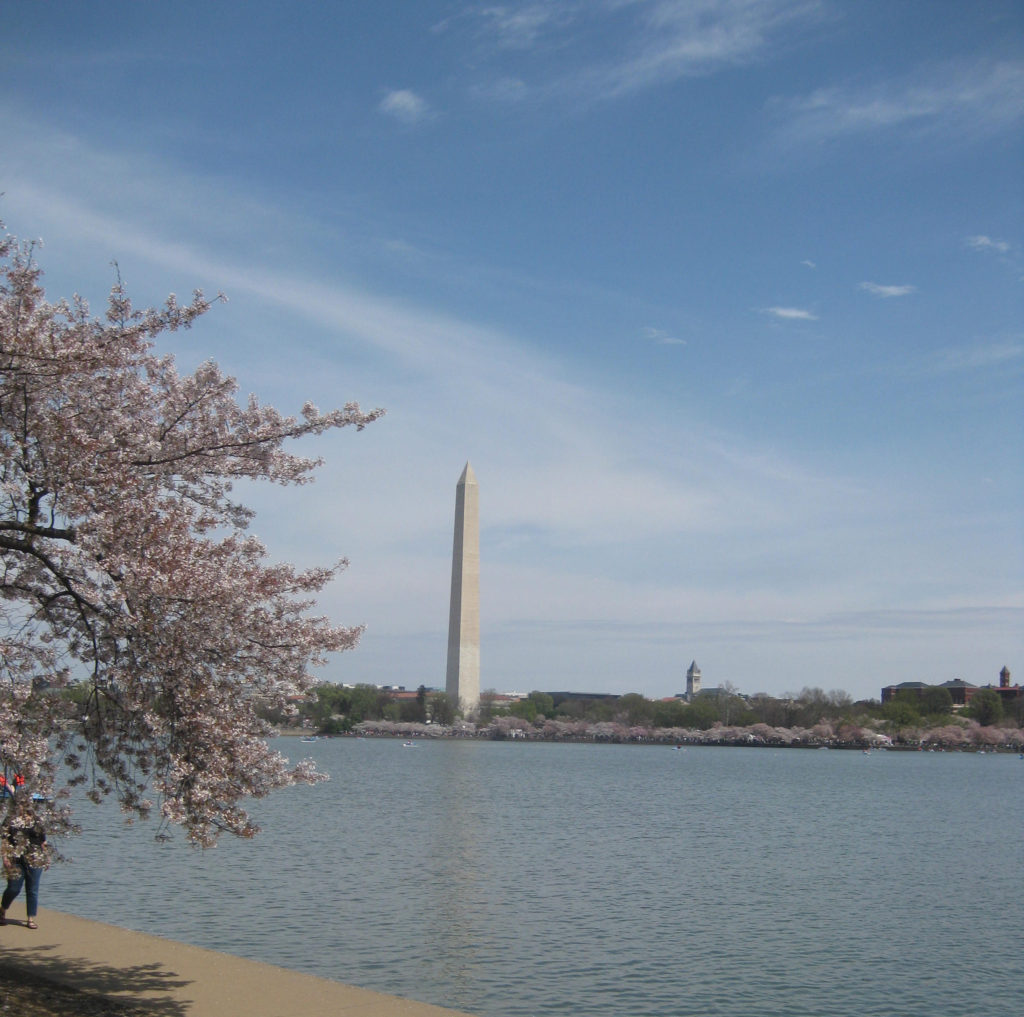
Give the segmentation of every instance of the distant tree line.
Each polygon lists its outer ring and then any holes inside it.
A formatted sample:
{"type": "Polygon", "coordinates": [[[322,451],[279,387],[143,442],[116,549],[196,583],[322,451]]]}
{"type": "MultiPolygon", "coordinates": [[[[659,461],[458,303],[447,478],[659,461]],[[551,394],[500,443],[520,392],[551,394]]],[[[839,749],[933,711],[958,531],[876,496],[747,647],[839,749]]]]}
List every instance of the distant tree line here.
{"type": "Polygon", "coordinates": [[[294,704],[292,712],[281,709],[264,712],[264,718],[277,726],[302,726],[323,734],[337,734],[348,733],[361,722],[383,720],[399,723],[434,723],[448,726],[457,718],[454,705],[445,693],[429,690],[422,685],[418,688],[415,699],[396,698],[393,691],[366,684],[344,686],[331,683],[322,683],[314,688],[310,696],[294,704]]]}
{"type": "Polygon", "coordinates": [[[884,705],[874,700],[855,701],[844,691],[809,688],[779,697],[761,693],[744,697],[732,685],[699,693],[692,699],[650,700],[637,693],[592,697],[537,691],[511,703],[491,690],[483,693],[476,715],[464,719],[447,694],[420,686],[414,698],[397,698],[392,691],[369,685],[342,686],[326,683],[316,686],[309,697],[295,704],[295,714],[289,717],[282,709],[265,715],[274,724],[301,726],[323,734],[348,733],[369,722],[427,725],[448,728],[461,718],[464,732],[468,727],[495,737],[536,735],[540,731],[561,731],[551,724],[574,725],[579,732],[600,725],[615,725],[617,730],[640,732],[677,731],[707,732],[717,728],[786,731],[830,730],[833,739],[854,744],[864,740],[866,732],[880,732],[896,741],[917,741],[931,729],[976,726],[1022,727],[1021,710],[1005,712],[1002,700],[994,690],[978,689],[967,709],[955,712],[949,691],[940,687],[900,693],[884,705]]]}

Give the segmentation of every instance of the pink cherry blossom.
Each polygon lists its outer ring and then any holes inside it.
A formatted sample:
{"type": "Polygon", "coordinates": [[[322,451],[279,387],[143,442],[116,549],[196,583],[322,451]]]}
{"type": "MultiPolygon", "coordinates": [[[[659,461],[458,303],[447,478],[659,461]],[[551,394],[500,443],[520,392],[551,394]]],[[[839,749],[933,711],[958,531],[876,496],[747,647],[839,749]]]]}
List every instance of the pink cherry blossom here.
{"type": "Polygon", "coordinates": [[[262,704],[285,708],[313,686],[311,671],[331,654],[354,647],[361,629],[337,626],[312,612],[316,595],[345,567],[346,561],[304,571],[270,561],[263,545],[245,531],[253,512],[232,499],[232,483],[243,478],[290,485],[309,482],[320,462],[284,451],[286,440],[353,425],[359,431],[383,411],[362,412],[355,403],[324,414],[308,403],[297,417],[285,416],[252,397],[240,404],[236,383],[211,362],[181,376],[172,357],[156,353],[155,338],[191,326],[212,307],[199,291],[184,305],[171,296],[162,309],[136,310],[118,281],[103,319],[95,319],[82,299],[47,303],[31,250],[6,237],[0,244],[0,762],[5,772],[25,777],[23,795],[37,794],[37,812],[52,834],[74,829],[67,788],[81,783],[94,799],[114,793],[128,817],[156,813],[164,823],[181,825],[194,842],[210,846],[222,831],[249,837],[257,831],[245,810],[245,800],[293,783],[322,779],[309,764],[291,765],[267,744],[268,728],[254,712],[262,704]]]}

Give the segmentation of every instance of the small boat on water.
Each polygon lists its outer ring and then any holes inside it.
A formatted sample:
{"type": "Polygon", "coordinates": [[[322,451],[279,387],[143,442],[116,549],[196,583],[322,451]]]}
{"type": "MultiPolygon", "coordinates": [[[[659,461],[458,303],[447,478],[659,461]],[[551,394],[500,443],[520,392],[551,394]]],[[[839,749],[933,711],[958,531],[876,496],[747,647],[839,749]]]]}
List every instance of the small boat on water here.
{"type": "Polygon", "coordinates": [[[314,742],[318,742],[318,737],[314,735],[315,736],[302,736],[300,740],[307,743],[314,742]]]}
{"type": "Polygon", "coordinates": [[[409,741],[403,742],[403,747],[408,748],[412,748],[417,747],[415,742],[409,741]]]}

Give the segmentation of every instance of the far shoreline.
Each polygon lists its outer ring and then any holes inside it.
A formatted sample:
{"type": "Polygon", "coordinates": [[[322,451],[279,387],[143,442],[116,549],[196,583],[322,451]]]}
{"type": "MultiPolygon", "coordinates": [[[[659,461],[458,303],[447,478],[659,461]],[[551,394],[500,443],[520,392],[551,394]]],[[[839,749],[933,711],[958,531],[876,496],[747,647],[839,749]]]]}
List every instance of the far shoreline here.
{"type": "MultiPolygon", "coordinates": [[[[674,739],[660,737],[655,734],[631,737],[569,736],[551,737],[537,731],[521,736],[497,736],[485,729],[477,732],[378,730],[320,733],[294,728],[275,729],[275,737],[321,741],[344,739],[350,740],[437,741],[485,741],[539,744],[566,744],[619,745],[673,749],[716,748],[822,750],[858,752],[869,754],[873,752],[989,754],[1020,754],[1024,759],[1024,740],[1019,744],[1014,740],[985,743],[945,744],[929,741],[926,733],[921,741],[878,743],[829,740],[788,742],[764,740],[749,734],[736,737],[719,737],[674,739]]],[[[1020,732],[1016,729],[996,729],[1007,733],[1010,739],[1020,732]]]]}

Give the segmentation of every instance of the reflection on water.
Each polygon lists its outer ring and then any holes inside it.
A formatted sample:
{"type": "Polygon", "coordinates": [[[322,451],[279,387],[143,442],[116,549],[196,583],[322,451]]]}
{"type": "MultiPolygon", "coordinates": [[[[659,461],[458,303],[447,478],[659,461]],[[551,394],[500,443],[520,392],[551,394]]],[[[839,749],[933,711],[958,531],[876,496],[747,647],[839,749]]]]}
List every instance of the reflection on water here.
{"type": "Polygon", "coordinates": [[[492,826],[486,815],[489,789],[475,778],[480,766],[480,742],[460,742],[441,752],[425,752],[423,761],[433,787],[445,789],[436,802],[437,823],[433,825],[431,849],[432,871],[437,875],[424,886],[427,908],[426,934],[439,972],[438,982],[449,987],[451,1007],[470,1006],[472,1001],[473,971],[480,966],[480,945],[488,935],[481,918],[487,906],[490,889],[483,878],[482,856],[487,829],[492,826]]]}
{"type": "Polygon", "coordinates": [[[253,806],[265,832],[253,842],[227,842],[207,853],[153,842],[149,826],[126,828],[109,805],[84,814],[88,832],[68,847],[76,864],[51,870],[43,880],[44,905],[488,1017],[740,1015],[926,1015],[1018,1012],[1014,949],[1021,920],[1021,763],[1016,757],[837,752],[424,741],[406,749],[400,741],[340,739],[308,744],[282,741],[284,752],[313,755],[334,779],[326,784],[278,793],[253,806]]]}

